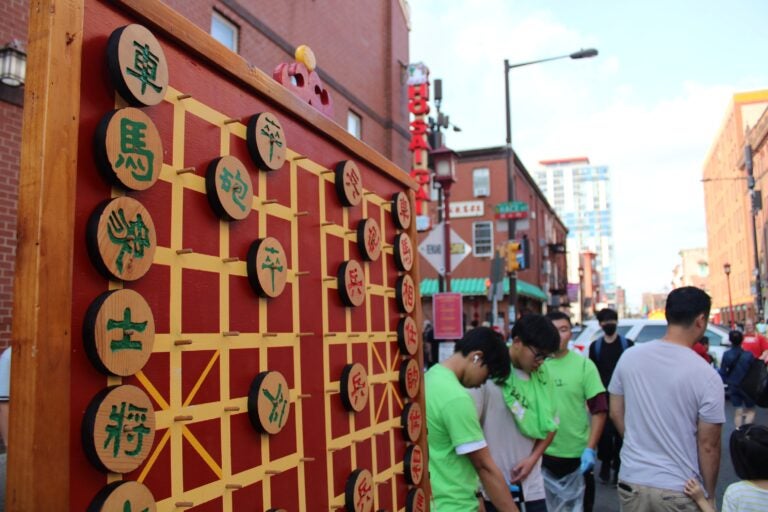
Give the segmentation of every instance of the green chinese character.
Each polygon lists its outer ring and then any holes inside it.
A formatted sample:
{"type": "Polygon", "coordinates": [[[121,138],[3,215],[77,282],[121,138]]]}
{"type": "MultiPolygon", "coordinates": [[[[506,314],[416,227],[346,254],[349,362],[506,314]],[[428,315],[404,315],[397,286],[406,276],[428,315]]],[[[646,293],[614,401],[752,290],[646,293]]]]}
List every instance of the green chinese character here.
{"type": "Polygon", "coordinates": [[[138,181],[151,181],[153,174],[154,153],[147,149],[145,140],[147,124],[139,121],[134,121],[127,118],[122,118],[120,124],[120,145],[121,151],[114,166],[118,168],[124,165],[126,169],[130,169],[133,177],[138,181]],[[137,155],[134,159],[133,155],[137,155]]]}
{"type": "Polygon", "coordinates": [[[149,234],[149,230],[143,221],[141,214],[137,214],[136,220],[131,221],[127,221],[123,209],[119,209],[110,213],[109,222],[107,229],[109,238],[112,243],[120,245],[120,251],[116,259],[116,266],[121,274],[123,271],[123,259],[126,253],[138,258],[143,258],[144,254],[144,249],[150,247],[149,234]]]}
{"type": "Polygon", "coordinates": [[[142,350],[142,342],[131,340],[130,331],[144,332],[148,322],[131,322],[131,308],[125,308],[123,314],[123,319],[119,321],[118,320],[108,319],[107,324],[107,330],[118,329],[123,329],[123,335],[121,339],[111,340],[110,347],[113,352],[124,350],[142,350]]]}
{"type": "MultiPolygon", "coordinates": [[[[123,505],[123,512],[132,512],[132,506],[129,500],[126,500],[123,505]]],[[[145,508],[140,512],[149,512],[149,507],[145,508]]]]}
{"type": "Polygon", "coordinates": [[[269,161],[271,162],[273,158],[273,151],[275,146],[282,147],[284,143],[280,140],[281,136],[280,128],[277,123],[270,119],[266,117],[266,125],[262,128],[260,133],[268,137],[270,141],[269,161]],[[271,131],[270,124],[274,129],[274,131],[271,131]]]}
{"type": "Polygon", "coordinates": [[[106,425],[105,430],[108,434],[103,446],[106,450],[112,442],[113,444],[112,452],[114,457],[119,456],[123,433],[125,433],[125,439],[129,444],[135,441],[136,447],[132,450],[123,452],[130,456],[134,456],[140,453],[143,445],[143,436],[150,433],[150,429],[145,426],[147,408],[143,408],[121,402],[119,411],[117,405],[112,405],[109,420],[115,423],[106,425]],[[128,407],[128,413],[126,417],[126,404],[128,407]],[[130,424],[134,425],[129,428],[130,424]]]}
{"type": "Polygon", "coordinates": [[[286,408],[288,404],[288,400],[284,398],[282,390],[282,384],[279,384],[275,395],[272,395],[266,388],[261,391],[267,399],[271,402],[272,406],[272,410],[271,410],[268,418],[271,424],[277,422],[278,426],[283,424],[286,408]]]}
{"type": "Polygon", "coordinates": [[[242,211],[246,211],[246,206],[243,202],[248,192],[248,186],[242,178],[241,176],[240,169],[238,169],[234,178],[237,183],[233,186],[232,181],[233,175],[231,171],[225,167],[221,175],[221,188],[226,192],[231,192],[231,196],[233,201],[242,211]]]}
{"type": "Polygon", "coordinates": [[[157,68],[159,61],[159,57],[151,52],[148,44],[143,45],[134,40],[133,44],[135,48],[134,57],[134,69],[126,68],[127,73],[139,79],[141,83],[141,93],[144,94],[147,86],[152,87],[157,93],[163,89],[152,81],[156,80],[157,68]]]}
{"type": "MultiPolygon", "coordinates": [[[[278,256],[275,257],[274,263],[268,254],[265,260],[261,267],[263,269],[268,269],[271,271],[271,275],[272,291],[276,290],[275,289],[275,284],[274,279],[276,270],[282,272],[284,268],[281,263],[278,256]]],[[[265,251],[272,254],[279,254],[279,250],[271,247],[266,247],[265,251]]]]}

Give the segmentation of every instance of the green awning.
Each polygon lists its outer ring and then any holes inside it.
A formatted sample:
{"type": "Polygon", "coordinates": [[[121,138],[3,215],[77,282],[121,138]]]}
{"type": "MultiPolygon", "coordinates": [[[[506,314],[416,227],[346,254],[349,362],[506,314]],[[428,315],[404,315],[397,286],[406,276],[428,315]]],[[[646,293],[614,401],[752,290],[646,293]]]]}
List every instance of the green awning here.
{"type": "MultiPolygon", "coordinates": [[[[451,281],[451,292],[458,292],[468,296],[484,296],[487,294],[485,286],[486,278],[453,278],[451,281]]],[[[547,296],[542,289],[532,284],[518,278],[516,281],[517,294],[529,297],[541,301],[547,301],[547,296]]],[[[420,292],[422,297],[431,296],[439,291],[439,284],[438,279],[423,279],[420,284],[420,292]]],[[[505,296],[509,293],[509,279],[504,279],[503,282],[505,296]]]]}

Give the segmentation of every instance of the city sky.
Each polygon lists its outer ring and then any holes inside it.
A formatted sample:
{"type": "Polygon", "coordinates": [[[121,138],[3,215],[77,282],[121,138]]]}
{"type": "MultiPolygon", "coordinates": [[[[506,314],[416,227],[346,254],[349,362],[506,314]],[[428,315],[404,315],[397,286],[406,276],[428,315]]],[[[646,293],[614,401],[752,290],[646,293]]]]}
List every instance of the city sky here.
{"type": "Polygon", "coordinates": [[[583,48],[598,48],[600,56],[583,60],[564,59],[510,70],[513,147],[533,175],[540,160],[585,156],[594,164],[609,165],[612,175],[617,283],[626,289],[629,305],[639,307],[642,292],[668,289],[680,249],[707,246],[701,177],[703,164],[734,93],[768,88],[768,68],[766,64],[768,3],[763,0],[703,0],[696,2],[649,0],[570,2],[563,0],[411,0],[410,62],[424,62],[430,69],[430,79],[443,79],[442,110],[462,132],[447,131],[447,145],[456,150],[505,144],[504,58],[512,64],[567,54],[583,48]]]}

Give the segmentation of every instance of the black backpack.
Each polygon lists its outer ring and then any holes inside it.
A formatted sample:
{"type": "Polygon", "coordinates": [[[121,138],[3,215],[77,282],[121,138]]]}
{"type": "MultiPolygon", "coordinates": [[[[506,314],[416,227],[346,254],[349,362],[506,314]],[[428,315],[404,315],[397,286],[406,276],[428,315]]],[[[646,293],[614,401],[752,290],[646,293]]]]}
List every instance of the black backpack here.
{"type": "Polygon", "coordinates": [[[750,364],[749,370],[740,385],[741,390],[755,402],[759,407],[768,407],[768,370],[764,361],[757,358],[753,358],[750,364]]]}

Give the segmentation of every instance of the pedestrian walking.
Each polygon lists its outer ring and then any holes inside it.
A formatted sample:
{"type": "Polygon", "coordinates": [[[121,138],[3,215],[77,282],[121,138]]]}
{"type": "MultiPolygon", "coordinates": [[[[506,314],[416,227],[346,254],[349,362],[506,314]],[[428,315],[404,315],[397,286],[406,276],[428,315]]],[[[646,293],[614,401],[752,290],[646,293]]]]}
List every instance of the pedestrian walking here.
{"type": "MultiPolygon", "coordinates": [[[[628,348],[633,346],[632,341],[617,333],[618,319],[617,311],[607,308],[599,311],[596,316],[604,334],[589,346],[589,357],[596,365],[603,385],[607,388],[619,359],[628,348]]],[[[620,459],[619,455],[622,444],[622,439],[612,421],[608,417],[598,444],[598,457],[601,462],[599,477],[602,483],[616,485],[620,466],[620,459]]]]}
{"type": "Polygon", "coordinates": [[[500,335],[489,328],[480,327],[470,331],[456,344],[454,354],[443,362],[433,366],[425,373],[425,393],[429,456],[429,470],[433,501],[432,510],[439,512],[476,512],[482,504],[477,495],[479,479],[488,496],[499,511],[514,512],[518,510],[509,494],[506,480],[492,458],[471,397],[466,389],[480,386],[489,378],[501,382],[510,374],[510,357],[505,343],[500,335]]]}
{"type": "Polygon", "coordinates": [[[636,346],[621,357],[609,386],[610,400],[610,416],[619,432],[624,437],[618,486],[620,505],[623,512],[687,511],[694,512],[698,510],[696,503],[684,493],[686,481],[693,475],[703,484],[708,500],[713,504],[720,460],[720,440],[722,425],[725,421],[723,387],[719,374],[690,348],[705,333],[712,300],[703,290],[695,287],[682,287],[674,290],[667,297],[665,312],[668,325],[663,338],[636,346]]]}
{"type": "Polygon", "coordinates": [[[741,385],[747,373],[754,358],[753,353],[742,348],[743,334],[739,331],[733,330],[729,332],[729,337],[732,347],[724,353],[719,373],[724,383],[728,385],[728,391],[731,403],[734,407],[734,424],[736,428],[754,422],[755,414],[755,402],[742,391],[741,385]]]}
{"type": "Polygon", "coordinates": [[[591,512],[594,504],[595,487],[593,469],[595,462],[596,448],[606,421],[608,408],[607,393],[593,361],[569,350],[568,345],[572,336],[572,327],[569,315],[556,311],[547,314],[547,318],[551,321],[559,333],[560,343],[559,348],[552,358],[545,363],[554,384],[558,429],[552,442],[545,451],[542,463],[547,505],[550,512],[591,512]]]}
{"type": "Polygon", "coordinates": [[[751,319],[746,319],[744,326],[744,336],[742,344],[742,348],[751,352],[755,358],[763,359],[764,360],[768,359],[768,339],[764,336],[755,330],[755,322],[751,319]]]}

